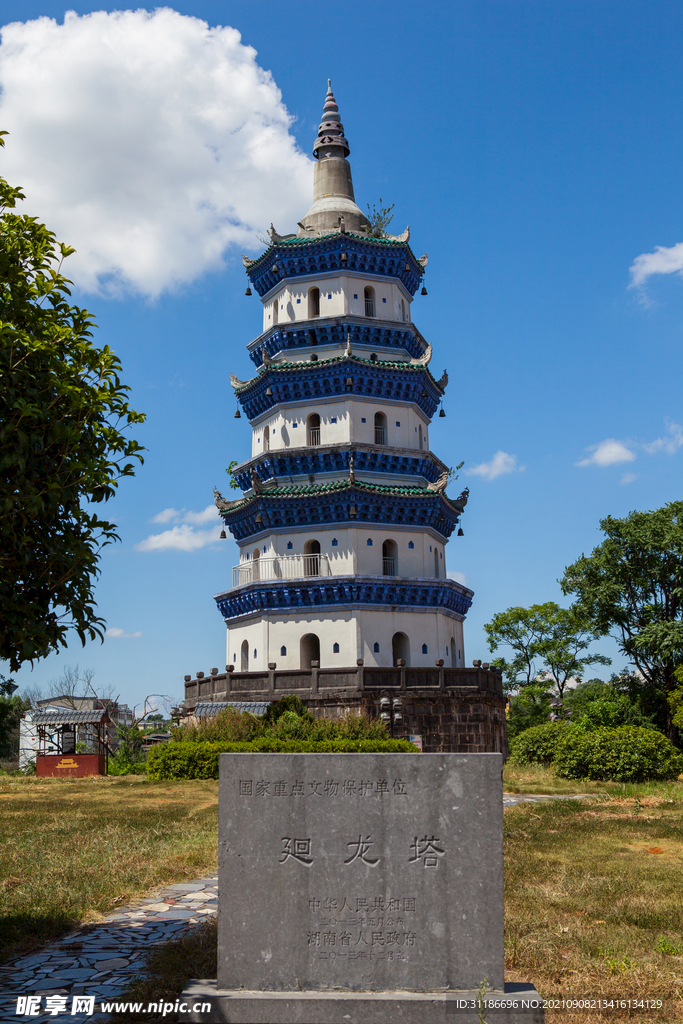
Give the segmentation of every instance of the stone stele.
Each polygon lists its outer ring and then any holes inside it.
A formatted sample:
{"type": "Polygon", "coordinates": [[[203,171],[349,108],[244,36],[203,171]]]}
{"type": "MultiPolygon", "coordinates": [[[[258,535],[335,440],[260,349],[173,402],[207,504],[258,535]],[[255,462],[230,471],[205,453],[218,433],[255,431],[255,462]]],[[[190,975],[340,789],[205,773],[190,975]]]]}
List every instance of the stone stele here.
{"type": "Polygon", "coordinates": [[[229,1021],[238,1024],[383,1024],[387,1022],[480,1021],[479,1011],[471,1003],[484,983],[487,999],[510,1005],[490,1007],[487,1021],[543,1021],[539,998],[533,986],[505,986],[503,950],[503,837],[502,756],[498,754],[246,754],[220,755],[218,982],[192,982],[182,996],[188,1008],[180,1020],[229,1021]],[[189,1004],[210,1001],[211,1012],[193,1012],[189,1004]]]}

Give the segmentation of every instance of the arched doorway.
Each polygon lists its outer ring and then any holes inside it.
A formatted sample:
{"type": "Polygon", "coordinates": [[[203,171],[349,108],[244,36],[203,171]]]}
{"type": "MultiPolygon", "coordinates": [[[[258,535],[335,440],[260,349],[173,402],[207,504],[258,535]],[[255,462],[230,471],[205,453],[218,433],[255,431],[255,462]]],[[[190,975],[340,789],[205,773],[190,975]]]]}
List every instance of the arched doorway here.
{"type": "Polygon", "coordinates": [[[384,540],[382,547],[382,554],[383,558],[382,573],[385,576],[394,576],[398,575],[397,557],[397,544],[392,540],[384,540]]]}
{"type": "Polygon", "coordinates": [[[244,672],[248,671],[249,663],[249,645],[246,639],[242,642],[241,649],[241,671],[244,672]]]}
{"type": "Polygon", "coordinates": [[[306,634],[301,638],[300,645],[300,665],[301,669],[310,669],[314,660],[319,666],[320,662],[320,642],[318,636],[314,634],[306,634]]]}
{"type": "Polygon", "coordinates": [[[279,299],[276,298],[274,301],[272,311],[272,322],[275,326],[278,322],[278,315],[279,299]]]}
{"type": "Polygon", "coordinates": [[[422,450],[423,448],[423,436],[422,425],[419,425],[418,430],[419,445],[419,449],[422,450]]]}
{"type": "Polygon", "coordinates": [[[253,580],[260,580],[260,567],[259,563],[260,555],[260,549],[256,548],[253,552],[252,559],[252,576],[253,580]]]}
{"type": "Polygon", "coordinates": [[[264,451],[269,451],[270,443],[270,430],[269,426],[265,426],[264,431],[263,441],[263,445],[264,451]]]}
{"type": "Polygon", "coordinates": [[[307,420],[307,442],[308,446],[320,446],[320,417],[318,413],[310,414],[307,420]]]}
{"type": "Polygon", "coordinates": [[[455,641],[453,637],[451,637],[450,642],[450,648],[451,664],[454,668],[456,664],[456,650],[455,641]]]}
{"type": "Polygon", "coordinates": [[[320,543],[316,540],[310,540],[305,542],[304,549],[304,576],[316,576],[320,575],[320,543]]]}
{"type": "Polygon", "coordinates": [[[320,317],[320,292],[318,287],[312,287],[308,293],[308,319],[320,317]]]}
{"type": "Polygon", "coordinates": [[[375,295],[374,288],[370,287],[365,287],[364,291],[365,309],[365,317],[375,317],[375,295]]]}
{"type": "Polygon", "coordinates": [[[387,418],[385,414],[381,412],[377,412],[374,417],[375,435],[375,444],[383,446],[387,444],[387,418]]]}
{"type": "Polygon", "coordinates": [[[402,319],[405,323],[406,320],[406,314],[405,303],[403,299],[401,301],[401,305],[402,319]]]}
{"type": "Polygon", "coordinates": [[[434,574],[437,579],[439,576],[439,552],[436,546],[434,546],[434,574]]]}
{"type": "Polygon", "coordinates": [[[409,640],[406,634],[401,632],[396,632],[392,638],[392,653],[393,665],[397,666],[399,659],[403,659],[406,665],[410,665],[410,649],[409,640]]]}

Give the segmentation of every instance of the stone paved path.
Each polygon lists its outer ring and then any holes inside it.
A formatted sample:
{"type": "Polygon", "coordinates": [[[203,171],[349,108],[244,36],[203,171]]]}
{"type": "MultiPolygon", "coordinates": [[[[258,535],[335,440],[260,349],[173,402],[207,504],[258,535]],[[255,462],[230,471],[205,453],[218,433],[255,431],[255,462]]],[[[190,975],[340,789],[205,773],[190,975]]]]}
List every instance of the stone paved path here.
{"type": "MultiPolygon", "coordinates": [[[[91,1024],[109,1019],[99,1011],[100,1001],[121,998],[135,975],[140,973],[145,955],[152,946],[168,941],[178,933],[217,912],[217,880],[215,876],[169,886],[149,894],[137,905],[111,913],[101,924],[69,934],[37,953],[21,956],[0,965],[0,1022],[29,1020],[35,1024],[44,1024],[48,1021],[76,1024],[87,1021],[91,1024]],[[40,1015],[27,1017],[16,1016],[17,997],[30,994],[41,995],[40,1015]],[[73,996],[82,994],[96,996],[95,1013],[71,1014],[73,996]],[[67,996],[67,1010],[54,1015],[46,1011],[46,996],[67,996]]],[[[585,799],[585,794],[553,796],[544,795],[504,794],[503,806],[513,806],[523,802],[539,802],[551,799],[585,799]]]]}
{"type": "Polygon", "coordinates": [[[523,802],[541,802],[555,799],[568,800],[595,799],[599,794],[552,794],[548,795],[542,794],[531,795],[523,794],[512,794],[504,793],[503,800],[504,807],[516,805],[523,802]]]}
{"type": "Polygon", "coordinates": [[[168,941],[177,933],[217,912],[217,877],[206,877],[154,891],[135,906],[111,913],[101,924],[69,934],[37,953],[21,956],[0,965],[0,1022],[29,1020],[34,1024],[43,1024],[48,1021],[72,1024],[107,1020],[99,1009],[100,1001],[119,998],[127,989],[132,978],[140,972],[146,954],[152,946],[168,941]],[[27,1017],[16,1016],[17,997],[29,994],[40,994],[40,1015],[27,1017]],[[95,1012],[71,1014],[73,995],[96,995],[95,1012]],[[54,1015],[46,1011],[46,996],[67,996],[67,1010],[54,1015]]]}

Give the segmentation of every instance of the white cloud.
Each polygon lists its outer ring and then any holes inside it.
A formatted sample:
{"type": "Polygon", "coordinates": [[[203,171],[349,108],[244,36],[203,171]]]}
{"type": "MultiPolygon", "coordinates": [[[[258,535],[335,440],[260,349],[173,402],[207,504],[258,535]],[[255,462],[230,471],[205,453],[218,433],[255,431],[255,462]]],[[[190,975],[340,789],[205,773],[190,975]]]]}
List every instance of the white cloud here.
{"type": "Polygon", "coordinates": [[[590,456],[577,462],[576,466],[583,466],[596,465],[602,467],[620,463],[633,461],[638,457],[622,442],[611,438],[600,442],[599,444],[587,447],[586,451],[593,452],[590,456]]]}
{"type": "Polygon", "coordinates": [[[493,480],[500,475],[513,472],[518,470],[522,472],[525,468],[517,465],[517,456],[509,454],[503,451],[499,450],[495,454],[490,462],[480,464],[472,467],[465,472],[470,475],[479,475],[489,480],[493,480]]]}
{"type": "Polygon", "coordinates": [[[671,247],[656,247],[654,252],[639,255],[634,261],[630,268],[631,280],[630,287],[642,287],[651,275],[660,274],[683,273],[683,243],[678,243],[671,247]]]}
{"type": "Polygon", "coordinates": [[[643,449],[649,454],[653,454],[657,452],[662,451],[668,454],[674,454],[683,444],[683,427],[671,421],[667,426],[668,436],[658,438],[654,441],[643,445],[643,449]]]}
{"type": "Polygon", "coordinates": [[[271,75],[256,63],[256,50],[242,44],[240,33],[229,27],[209,28],[207,22],[166,9],[96,12],[81,16],[67,11],[63,25],[48,17],[3,26],[0,49],[0,122],[11,133],[3,154],[3,175],[14,185],[21,185],[27,197],[20,210],[40,218],[63,241],[78,249],[65,265],[65,273],[87,292],[138,292],[151,297],[183,285],[222,265],[226,247],[239,246],[253,250],[271,219],[281,231],[291,230],[312,199],[311,161],[300,151],[289,131],[291,120],[271,75]]]}
{"type": "Polygon", "coordinates": [[[109,627],[106,631],[105,636],[113,639],[128,638],[138,638],[142,636],[141,630],[131,633],[127,633],[122,629],[118,627],[109,627]]]}
{"type": "Polygon", "coordinates": [[[620,484],[627,485],[633,482],[637,479],[637,475],[629,472],[625,472],[622,476],[620,480],[620,484]]]}
{"type": "Polygon", "coordinates": [[[150,551],[171,550],[193,551],[214,543],[220,539],[221,523],[208,530],[197,530],[186,522],[156,535],[151,535],[139,543],[135,545],[136,550],[144,552],[150,551]]]}
{"type": "Polygon", "coordinates": [[[465,586],[466,584],[466,577],[464,573],[457,571],[447,571],[447,578],[452,580],[465,586]]]}
{"type": "Polygon", "coordinates": [[[181,512],[172,508],[168,508],[163,510],[152,518],[150,522],[154,524],[164,524],[179,518],[181,512]]]}

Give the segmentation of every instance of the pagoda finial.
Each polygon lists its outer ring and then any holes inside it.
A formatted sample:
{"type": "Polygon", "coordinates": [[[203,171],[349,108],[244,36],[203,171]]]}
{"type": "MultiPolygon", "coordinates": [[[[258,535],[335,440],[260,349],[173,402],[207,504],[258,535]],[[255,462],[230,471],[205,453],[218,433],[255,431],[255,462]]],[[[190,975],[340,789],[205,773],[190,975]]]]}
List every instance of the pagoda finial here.
{"type": "Polygon", "coordinates": [[[331,86],[331,79],[328,79],[328,85],[321,122],[318,131],[318,135],[313,148],[313,155],[319,159],[319,151],[322,147],[339,146],[343,149],[343,158],[348,157],[350,150],[349,144],[344,135],[344,129],[339,117],[339,110],[331,86]]]}

